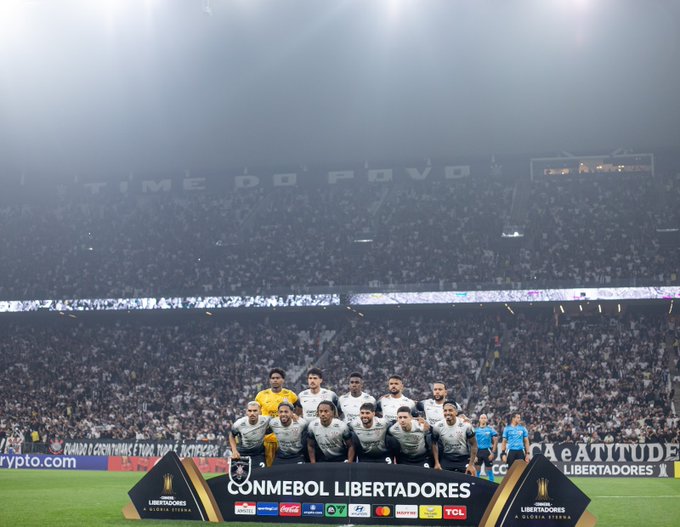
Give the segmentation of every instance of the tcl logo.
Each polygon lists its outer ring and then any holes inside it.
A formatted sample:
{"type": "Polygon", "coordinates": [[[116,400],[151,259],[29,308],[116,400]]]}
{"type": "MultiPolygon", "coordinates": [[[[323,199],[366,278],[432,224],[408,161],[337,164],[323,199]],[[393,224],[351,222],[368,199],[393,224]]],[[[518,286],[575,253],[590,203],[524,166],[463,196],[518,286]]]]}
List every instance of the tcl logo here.
{"type": "Polygon", "coordinates": [[[463,520],[467,519],[467,507],[464,505],[460,506],[443,506],[443,518],[447,520],[463,520]]]}
{"type": "Polygon", "coordinates": [[[279,516],[301,516],[302,512],[301,503],[281,503],[279,509],[279,516]]]}

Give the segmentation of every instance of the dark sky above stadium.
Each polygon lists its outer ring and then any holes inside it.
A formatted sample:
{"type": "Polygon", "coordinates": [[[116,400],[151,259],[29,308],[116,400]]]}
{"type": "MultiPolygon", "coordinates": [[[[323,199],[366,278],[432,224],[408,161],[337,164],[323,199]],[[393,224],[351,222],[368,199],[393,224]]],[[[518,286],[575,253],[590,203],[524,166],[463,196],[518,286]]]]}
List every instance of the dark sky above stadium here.
{"type": "Polygon", "coordinates": [[[1,0],[0,15],[0,177],[14,177],[22,171],[105,171],[202,169],[449,157],[462,154],[666,147],[680,145],[680,2],[673,0],[1,0]]]}

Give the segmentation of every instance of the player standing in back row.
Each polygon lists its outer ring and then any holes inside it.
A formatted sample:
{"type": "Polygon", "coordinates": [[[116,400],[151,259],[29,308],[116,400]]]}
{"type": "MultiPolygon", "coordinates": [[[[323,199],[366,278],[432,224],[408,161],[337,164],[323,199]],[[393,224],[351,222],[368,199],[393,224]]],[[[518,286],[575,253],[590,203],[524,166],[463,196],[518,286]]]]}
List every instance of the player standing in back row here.
{"type": "MultiPolygon", "coordinates": [[[[285,402],[294,406],[298,406],[298,399],[296,393],[283,387],[286,375],[283,369],[274,367],[270,370],[269,375],[270,388],[260,391],[257,395],[255,399],[260,405],[262,414],[267,417],[273,418],[278,416],[278,410],[280,403],[285,402]]],[[[271,466],[275,457],[278,443],[276,437],[273,433],[266,436],[264,442],[266,465],[271,466]]]]}
{"type": "MultiPolygon", "coordinates": [[[[423,413],[427,422],[431,426],[440,421],[444,421],[443,406],[444,401],[452,400],[448,398],[448,391],[445,383],[441,381],[435,381],[432,385],[433,398],[424,400],[417,403],[416,409],[423,413]]],[[[457,411],[460,413],[462,409],[456,402],[457,411]]]]}
{"type": "Polygon", "coordinates": [[[317,417],[317,406],[323,401],[330,401],[337,406],[338,400],[336,393],[320,386],[323,382],[323,372],[318,368],[310,368],[307,373],[307,381],[309,389],[303,391],[298,394],[298,399],[302,409],[302,416],[306,419],[310,420],[317,417]]]}
{"type": "Polygon", "coordinates": [[[398,375],[392,375],[388,381],[388,389],[389,393],[380,398],[376,406],[376,412],[382,417],[389,421],[397,421],[397,417],[398,409],[404,406],[410,407],[412,414],[415,410],[416,402],[409,398],[403,395],[403,390],[404,386],[402,377],[398,375]]]}
{"type": "Polygon", "coordinates": [[[357,372],[352,372],[349,377],[349,392],[340,396],[338,402],[338,409],[341,414],[345,422],[350,423],[360,418],[360,408],[362,404],[367,403],[376,404],[375,398],[367,393],[363,392],[363,388],[364,384],[362,375],[357,372]]]}

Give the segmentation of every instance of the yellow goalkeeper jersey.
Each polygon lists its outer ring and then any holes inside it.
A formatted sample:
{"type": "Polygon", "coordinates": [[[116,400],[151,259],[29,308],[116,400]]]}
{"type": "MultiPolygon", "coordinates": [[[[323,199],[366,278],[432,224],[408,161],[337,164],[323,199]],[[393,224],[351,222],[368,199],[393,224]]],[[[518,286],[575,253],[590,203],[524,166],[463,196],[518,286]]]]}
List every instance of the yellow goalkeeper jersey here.
{"type": "Polygon", "coordinates": [[[298,401],[298,397],[293,391],[283,388],[279,393],[274,393],[270,388],[259,392],[256,397],[255,400],[260,404],[263,416],[276,417],[278,414],[278,407],[280,403],[285,401],[293,405],[298,401]]]}

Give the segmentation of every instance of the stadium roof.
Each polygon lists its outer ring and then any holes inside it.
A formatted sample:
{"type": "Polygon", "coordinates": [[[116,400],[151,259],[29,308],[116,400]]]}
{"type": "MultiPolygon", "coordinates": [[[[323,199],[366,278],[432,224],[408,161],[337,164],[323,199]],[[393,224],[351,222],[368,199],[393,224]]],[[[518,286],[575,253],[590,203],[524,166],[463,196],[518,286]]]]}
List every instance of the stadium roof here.
{"type": "Polygon", "coordinates": [[[0,172],[7,174],[51,168],[80,171],[95,167],[121,171],[224,167],[443,156],[470,153],[666,147],[680,145],[680,70],[677,65],[680,54],[680,4],[673,0],[521,0],[514,2],[452,0],[143,0],[4,0],[0,7],[0,172]]]}

